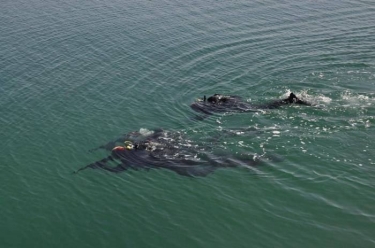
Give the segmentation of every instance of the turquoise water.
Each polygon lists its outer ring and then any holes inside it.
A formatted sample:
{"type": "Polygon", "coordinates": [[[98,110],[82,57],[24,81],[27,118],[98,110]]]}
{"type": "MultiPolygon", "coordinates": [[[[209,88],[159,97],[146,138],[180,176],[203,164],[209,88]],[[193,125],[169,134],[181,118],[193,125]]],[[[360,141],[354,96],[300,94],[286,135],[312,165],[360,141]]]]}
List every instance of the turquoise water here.
{"type": "Polygon", "coordinates": [[[370,1],[174,1],[64,1],[17,0],[0,2],[0,116],[1,130],[0,247],[375,247],[375,161],[374,157],[375,93],[375,4],[370,1]],[[86,170],[77,175],[71,175],[74,170],[107,156],[107,151],[87,152],[92,149],[131,131],[156,127],[182,132],[193,140],[208,138],[225,130],[232,130],[235,134],[220,144],[230,153],[246,152],[261,154],[276,154],[283,158],[282,162],[268,162],[259,167],[221,169],[204,178],[187,178],[165,170],[135,171],[113,174],[97,170],[86,170]],[[291,91],[313,103],[315,107],[294,106],[254,113],[229,113],[212,116],[201,122],[190,121],[194,114],[189,106],[196,98],[216,93],[239,95],[251,102],[259,103],[284,97],[291,91]],[[243,127],[257,132],[241,132],[243,127]]]}

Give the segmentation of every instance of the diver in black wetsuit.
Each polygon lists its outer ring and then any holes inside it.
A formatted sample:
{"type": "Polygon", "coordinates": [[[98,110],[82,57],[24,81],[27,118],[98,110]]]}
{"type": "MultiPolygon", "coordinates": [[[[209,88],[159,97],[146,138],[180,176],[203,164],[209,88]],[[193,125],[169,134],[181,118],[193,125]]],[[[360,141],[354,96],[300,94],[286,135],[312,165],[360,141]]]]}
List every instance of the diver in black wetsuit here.
{"type": "Polygon", "coordinates": [[[124,137],[128,138],[122,146],[118,146],[112,147],[111,154],[107,157],[86,166],[76,171],[76,173],[87,168],[98,169],[102,169],[110,172],[117,173],[130,169],[138,170],[139,169],[155,169],[162,168],[171,170],[181,175],[188,176],[205,176],[213,171],[216,167],[194,158],[198,152],[188,147],[181,148],[182,145],[175,142],[176,137],[168,137],[167,133],[160,129],[157,129],[150,134],[144,136],[138,132],[132,132],[122,137],[114,142],[110,142],[107,144],[96,149],[102,148],[107,149],[116,144],[119,140],[122,141],[124,137]],[[110,163],[120,162],[115,166],[111,166],[110,163]]]}
{"type": "Polygon", "coordinates": [[[216,112],[255,112],[260,109],[274,109],[280,107],[284,105],[293,104],[297,104],[311,106],[311,104],[298,98],[294,93],[290,93],[289,97],[285,99],[279,100],[264,104],[251,104],[243,100],[238,96],[228,96],[219,94],[215,94],[207,98],[204,96],[203,100],[199,100],[191,104],[191,108],[196,111],[203,113],[207,115],[211,115],[216,112]]]}
{"type": "Polygon", "coordinates": [[[143,169],[147,170],[152,168],[153,169],[161,169],[161,168],[170,170],[184,176],[205,176],[214,171],[216,167],[209,165],[205,165],[201,162],[188,159],[174,159],[162,158],[155,156],[149,151],[145,149],[137,148],[128,149],[118,146],[112,150],[112,151],[110,156],[101,160],[88,165],[82,168],[75,172],[76,173],[87,168],[98,169],[102,169],[110,172],[117,173],[130,169],[136,170],[143,169]],[[112,166],[107,163],[110,161],[119,161],[120,163],[115,166],[112,166]]]}
{"type": "MultiPolygon", "coordinates": [[[[181,138],[180,132],[166,132],[159,129],[145,136],[134,131],[126,136],[134,139],[125,141],[122,145],[113,147],[109,156],[86,166],[76,171],[75,173],[88,168],[95,169],[102,169],[110,172],[117,173],[130,169],[136,170],[141,169],[167,169],[184,176],[196,177],[201,176],[206,176],[218,168],[231,167],[237,167],[241,165],[254,166],[261,162],[260,158],[253,155],[246,155],[240,158],[229,156],[217,156],[212,153],[209,147],[204,147],[194,144],[188,143],[191,141],[181,138]]],[[[107,144],[101,148],[108,148],[107,144]]]]}

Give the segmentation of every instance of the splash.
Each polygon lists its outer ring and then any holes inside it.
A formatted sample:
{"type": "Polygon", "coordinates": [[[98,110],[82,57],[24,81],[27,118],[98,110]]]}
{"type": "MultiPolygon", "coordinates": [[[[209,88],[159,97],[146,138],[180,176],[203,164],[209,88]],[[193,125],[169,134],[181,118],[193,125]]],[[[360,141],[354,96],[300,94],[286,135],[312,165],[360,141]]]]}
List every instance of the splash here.
{"type": "Polygon", "coordinates": [[[359,105],[364,106],[368,106],[372,104],[373,101],[374,103],[374,98],[370,97],[369,95],[361,94],[355,94],[348,90],[345,90],[341,95],[341,99],[347,102],[351,105],[353,106],[353,105],[357,106],[359,105]]]}
{"type": "Polygon", "coordinates": [[[148,136],[154,133],[154,131],[149,130],[145,128],[140,128],[139,133],[144,136],[148,136]]]}
{"type": "Polygon", "coordinates": [[[329,97],[322,94],[312,94],[307,91],[309,90],[296,91],[292,91],[289,89],[287,89],[285,93],[282,96],[282,98],[285,98],[289,96],[292,92],[298,96],[300,98],[314,105],[315,106],[322,107],[320,106],[325,106],[330,103],[331,103],[332,99],[329,97]]]}

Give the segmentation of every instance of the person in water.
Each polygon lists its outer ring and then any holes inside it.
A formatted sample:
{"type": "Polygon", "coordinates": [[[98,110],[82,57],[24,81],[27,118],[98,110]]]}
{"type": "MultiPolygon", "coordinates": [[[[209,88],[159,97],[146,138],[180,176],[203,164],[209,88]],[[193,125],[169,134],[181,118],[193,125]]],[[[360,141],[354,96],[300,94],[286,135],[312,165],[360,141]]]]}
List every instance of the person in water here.
{"type": "Polygon", "coordinates": [[[207,115],[211,115],[216,112],[255,112],[261,109],[273,109],[278,108],[285,105],[292,104],[297,104],[302,105],[311,106],[311,104],[305,101],[298,98],[294,93],[290,93],[290,94],[287,98],[270,102],[265,104],[252,104],[245,101],[239,96],[230,96],[218,94],[215,94],[207,98],[205,96],[192,104],[191,103],[191,108],[197,112],[203,113],[207,115]]]}
{"type": "MultiPolygon", "coordinates": [[[[189,140],[183,138],[179,132],[167,132],[157,128],[155,131],[142,134],[139,132],[132,132],[127,135],[127,139],[122,145],[117,145],[111,149],[111,154],[102,160],[97,161],[79,169],[74,173],[77,173],[88,168],[105,170],[113,173],[117,173],[131,169],[136,170],[143,169],[147,170],[152,169],[165,169],[170,170],[180,175],[192,177],[206,176],[219,168],[230,167],[237,167],[245,164],[249,166],[254,166],[260,164],[262,156],[250,155],[246,155],[241,157],[223,156],[218,156],[213,153],[210,147],[194,144],[189,140]]],[[[116,144],[110,141],[107,145],[99,147],[105,149],[109,148],[109,144],[116,144]]]]}

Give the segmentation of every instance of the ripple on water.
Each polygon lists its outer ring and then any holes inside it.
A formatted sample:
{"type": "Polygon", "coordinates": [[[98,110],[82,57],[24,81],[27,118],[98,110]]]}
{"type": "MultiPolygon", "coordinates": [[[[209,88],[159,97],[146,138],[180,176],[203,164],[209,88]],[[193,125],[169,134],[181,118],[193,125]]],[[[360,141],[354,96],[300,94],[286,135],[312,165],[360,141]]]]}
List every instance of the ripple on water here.
{"type": "Polygon", "coordinates": [[[254,1],[250,3],[199,1],[193,3],[162,1],[71,2],[29,1],[3,2],[1,10],[0,71],[2,82],[0,86],[3,130],[2,137],[5,163],[3,193],[12,199],[4,211],[9,230],[22,230],[23,240],[35,240],[35,229],[44,234],[47,244],[55,244],[56,239],[83,245],[115,246],[119,244],[157,244],[164,240],[175,247],[183,241],[189,246],[223,245],[231,241],[233,246],[251,243],[255,246],[290,246],[293,239],[295,246],[330,244],[355,244],[364,247],[374,243],[371,232],[374,221],[373,200],[374,175],[372,154],[373,102],[373,49],[374,39],[373,8],[370,3],[345,1],[324,3],[319,1],[297,2],[254,1]],[[117,175],[91,170],[76,176],[70,176],[71,170],[107,156],[107,152],[89,153],[89,149],[107,142],[120,134],[144,128],[160,127],[183,132],[190,140],[215,147],[224,154],[246,155],[252,159],[276,154],[283,158],[277,161],[267,160],[262,166],[252,167],[238,161],[239,168],[222,169],[203,179],[188,179],[165,170],[131,171],[117,175]],[[206,94],[223,93],[240,95],[249,101],[261,102],[286,97],[291,91],[315,104],[313,108],[290,106],[276,110],[255,113],[214,115],[200,122],[190,122],[190,102],[206,94]],[[253,236],[244,231],[252,229],[253,236]]]}

